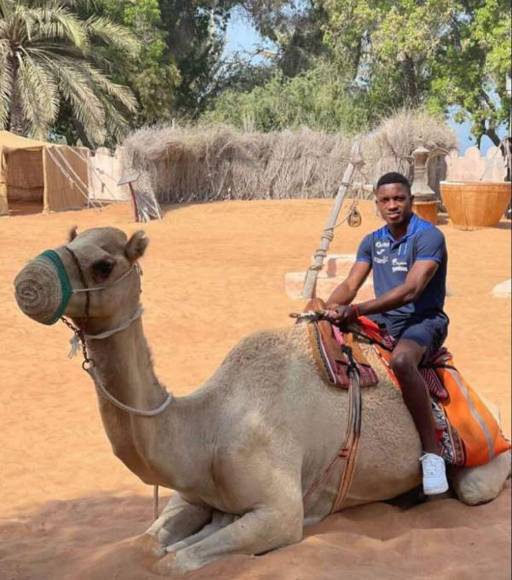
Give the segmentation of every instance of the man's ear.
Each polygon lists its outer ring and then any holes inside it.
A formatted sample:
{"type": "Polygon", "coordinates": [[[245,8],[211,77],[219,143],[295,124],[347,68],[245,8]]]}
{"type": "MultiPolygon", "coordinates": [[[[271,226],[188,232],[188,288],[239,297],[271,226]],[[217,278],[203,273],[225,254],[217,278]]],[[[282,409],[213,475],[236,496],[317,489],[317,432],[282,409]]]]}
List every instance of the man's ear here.
{"type": "Polygon", "coordinates": [[[128,241],[125,247],[125,254],[129,261],[133,263],[134,262],[143,256],[149,242],[149,240],[144,231],[140,230],[132,235],[128,241]]]}
{"type": "Polygon", "coordinates": [[[75,224],[70,230],[68,236],[68,243],[72,241],[77,237],[78,233],[78,228],[75,224]]]}

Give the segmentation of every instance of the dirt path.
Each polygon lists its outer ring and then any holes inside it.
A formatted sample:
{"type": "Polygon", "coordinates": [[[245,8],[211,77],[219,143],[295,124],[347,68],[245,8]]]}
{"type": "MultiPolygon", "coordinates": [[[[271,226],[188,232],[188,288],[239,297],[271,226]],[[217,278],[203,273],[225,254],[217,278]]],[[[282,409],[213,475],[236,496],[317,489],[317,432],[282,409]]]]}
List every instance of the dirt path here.
{"type": "MultiPolygon", "coordinates": [[[[27,215],[0,219],[0,244],[4,257],[0,264],[0,294],[4,318],[0,329],[2,392],[0,403],[0,578],[16,580],[154,578],[133,562],[122,540],[142,531],[151,518],[151,491],[114,458],[100,422],[95,394],[78,361],[67,359],[69,334],[62,324],[51,328],[36,325],[18,311],[13,298],[12,280],[25,261],[46,249],[61,244],[72,224],[84,229],[98,225],[115,225],[129,232],[136,230],[129,206],[122,204],[99,213],[93,210],[46,215],[27,215]]],[[[168,208],[164,221],[144,226],[152,242],[144,262],[145,330],[153,351],[157,373],[174,394],[187,394],[208,377],[241,336],[258,329],[291,324],[288,313],[300,309],[303,303],[289,300],[284,292],[284,273],[306,269],[332,202],[321,200],[288,200],[282,201],[231,202],[168,208]]],[[[259,558],[235,557],[191,577],[295,580],[383,578],[510,578],[510,489],[491,504],[471,509],[450,498],[403,511],[380,503],[333,516],[312,530],[302,543],[259,558]]],[[[492,286],[510,277],[510,231],[504,222],[501,227],[465,233],[443,225],[450,252],[447,309],[451,322],[448,345],[466,379],[500,407],[506,432],[510,434],[510,300],[491,297],[492,286]]],[[[332,253],[353,253],[362,236],[379,225],[370,203],[363,204],[363,224],[359,229],[339,228],[331,248],[332,253]]]]}

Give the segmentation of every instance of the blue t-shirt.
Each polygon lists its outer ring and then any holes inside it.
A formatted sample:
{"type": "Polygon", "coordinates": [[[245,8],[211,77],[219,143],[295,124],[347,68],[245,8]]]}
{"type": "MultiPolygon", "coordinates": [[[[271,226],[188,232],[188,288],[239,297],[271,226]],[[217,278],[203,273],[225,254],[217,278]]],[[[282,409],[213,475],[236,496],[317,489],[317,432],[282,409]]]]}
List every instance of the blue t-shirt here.
{"type": "Polygon", "coordinates": [[[404,283],[408,273],[415,261],[430,260],[437,262],[439,266],[434,275],[421,294],[415,301],[380,315],[388,326],[398,327],[409,321],[417,321],[438,315],[447,318],[443,311],[446,292],[447,254],[445,239],[440,230],[429,222],[420,218],[416,214],[412,214],[406,233],[399,241],[395,240],[387,225],[366,236],[361,243],[357,253],[356,261],[370,263],[373,270],[374,291],[377,297],[404,283]]]}

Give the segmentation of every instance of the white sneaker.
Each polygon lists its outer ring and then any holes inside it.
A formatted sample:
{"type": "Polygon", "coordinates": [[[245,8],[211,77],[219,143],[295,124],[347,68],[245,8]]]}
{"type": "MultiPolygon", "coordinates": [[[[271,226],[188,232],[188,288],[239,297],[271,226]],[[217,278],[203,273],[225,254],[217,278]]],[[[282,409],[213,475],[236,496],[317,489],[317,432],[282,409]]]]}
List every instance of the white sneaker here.
{"type": "Polygon", "coordinates": [[[440,456],[432,453],[426,453],[421,456],[420,461],[422,463],[423,479],[423,490],[426,495],[433,495],[445,493],[449,489],[449,485],[447,479],[444,459],[440,456]]]}

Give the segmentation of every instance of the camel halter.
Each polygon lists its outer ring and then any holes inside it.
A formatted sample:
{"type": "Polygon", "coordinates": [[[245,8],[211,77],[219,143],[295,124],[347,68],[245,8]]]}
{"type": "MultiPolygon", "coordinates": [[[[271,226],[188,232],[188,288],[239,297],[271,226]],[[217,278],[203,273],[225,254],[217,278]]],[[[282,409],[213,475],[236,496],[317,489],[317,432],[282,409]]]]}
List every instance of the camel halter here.
{"type": "MultiPolygon", "coordinates": [[[[140,266],[136,263],[124,274],[109,285],[98,287],[88,288],[86,280],[80,262],[73,251],[68,246],[64,247],[71,255],[78,271],[83,288],[79,289],[73,289],[63,263],[57,253],[50,250],[42,254],[50,259],[57,269],[61,285],[63,298],[59,311],[59,315],[54,322],[60,318],[65,325],[72,330],[71,349],[69,356],[74,356],[81,344],[83,356],[82,367],[91,377],[99,393],[113,405],[123,411],[136,416],[149,417],[154,417],[160,414],[169,406],[173,399],[172,395],[164,389],[166,397],[158,407],[152,410],[141,410],[127,405],[118,400],[108,392],[98,374],[94,360],[88,354],[86,340],[103,340],[127,329],[136,320],[140,318],[144,310],[140,305],[133,315],[127,320],[114,328],[95,335],[87,334],[70,322],[62,315],[72,295],[76,293],[84,292],[86,296],[85,314],[87,319],[89,315],[89,292],[105,290],[117,284],[135,270],[140,277],[142,273],[140,266]]],[[[159,485],[153,485],[153,520],[157,519],[159,515],[159,485]]]]}
{"type": "Polygon", "coordinates": [[[40,256],[51,260],[57,271],[62,291],[62,301],[52,320],[51,324],[60,318],[65,325],[72,330],[71,348],[70,357],[75,355],[81,344],[83,356],[82,368],[90,375],[99,393],[112,404],[123,411],[137,416],[150,417],[156,416],[163,412],[173,400],[172,396],[165,390],[165,400],[157,408],[150,410],[137,409],[121,402],[108,392],[97,372],[95,361],[89,356],[86,341],[106,339],[129,328],[133,322],[141,317],[143,310],[140,305],[131,317],[114,328],[98,334],[86,334],[62,315],[73,294],[86,293],[85,318],[89,319],[89,292],[106,290],[116,285],[124,279],[134,271],[141,275],[140,267],[136,263],[126,272],[110,284],[102,286],[89,288],[83,271],[79,261],[74,252],[69,247],[63,246],[72,257],[77,269],[83,288],[73,289],[69,277],[60,256],[54,250],[47,250],[40,256]]]}
{"type": "Polygon", "coordinates": [[[42,259],[51,262],[57,273],[61,290],[61,298],[60,303],[50,319],[43,323],[51,326],[61,318],[72,296],[79,293],[85,293],[86,298],[85,311],[85,318],[89,317],[90,298],[89,293],[104,290],[116,285],[129,275],[134,271],[140,272],[139,266],[136,263],[128,270],[116,280],[107,285],[89,288],[87,285],[84,273],[77,257],[73,250],[67,246],[63,247],[71,256],[78,272],[83,287],[78,289],[73,288],[69,277],[63,262],[58,253],[53,250],[47,250],[40,254],[36,259],[42,259]]]}

